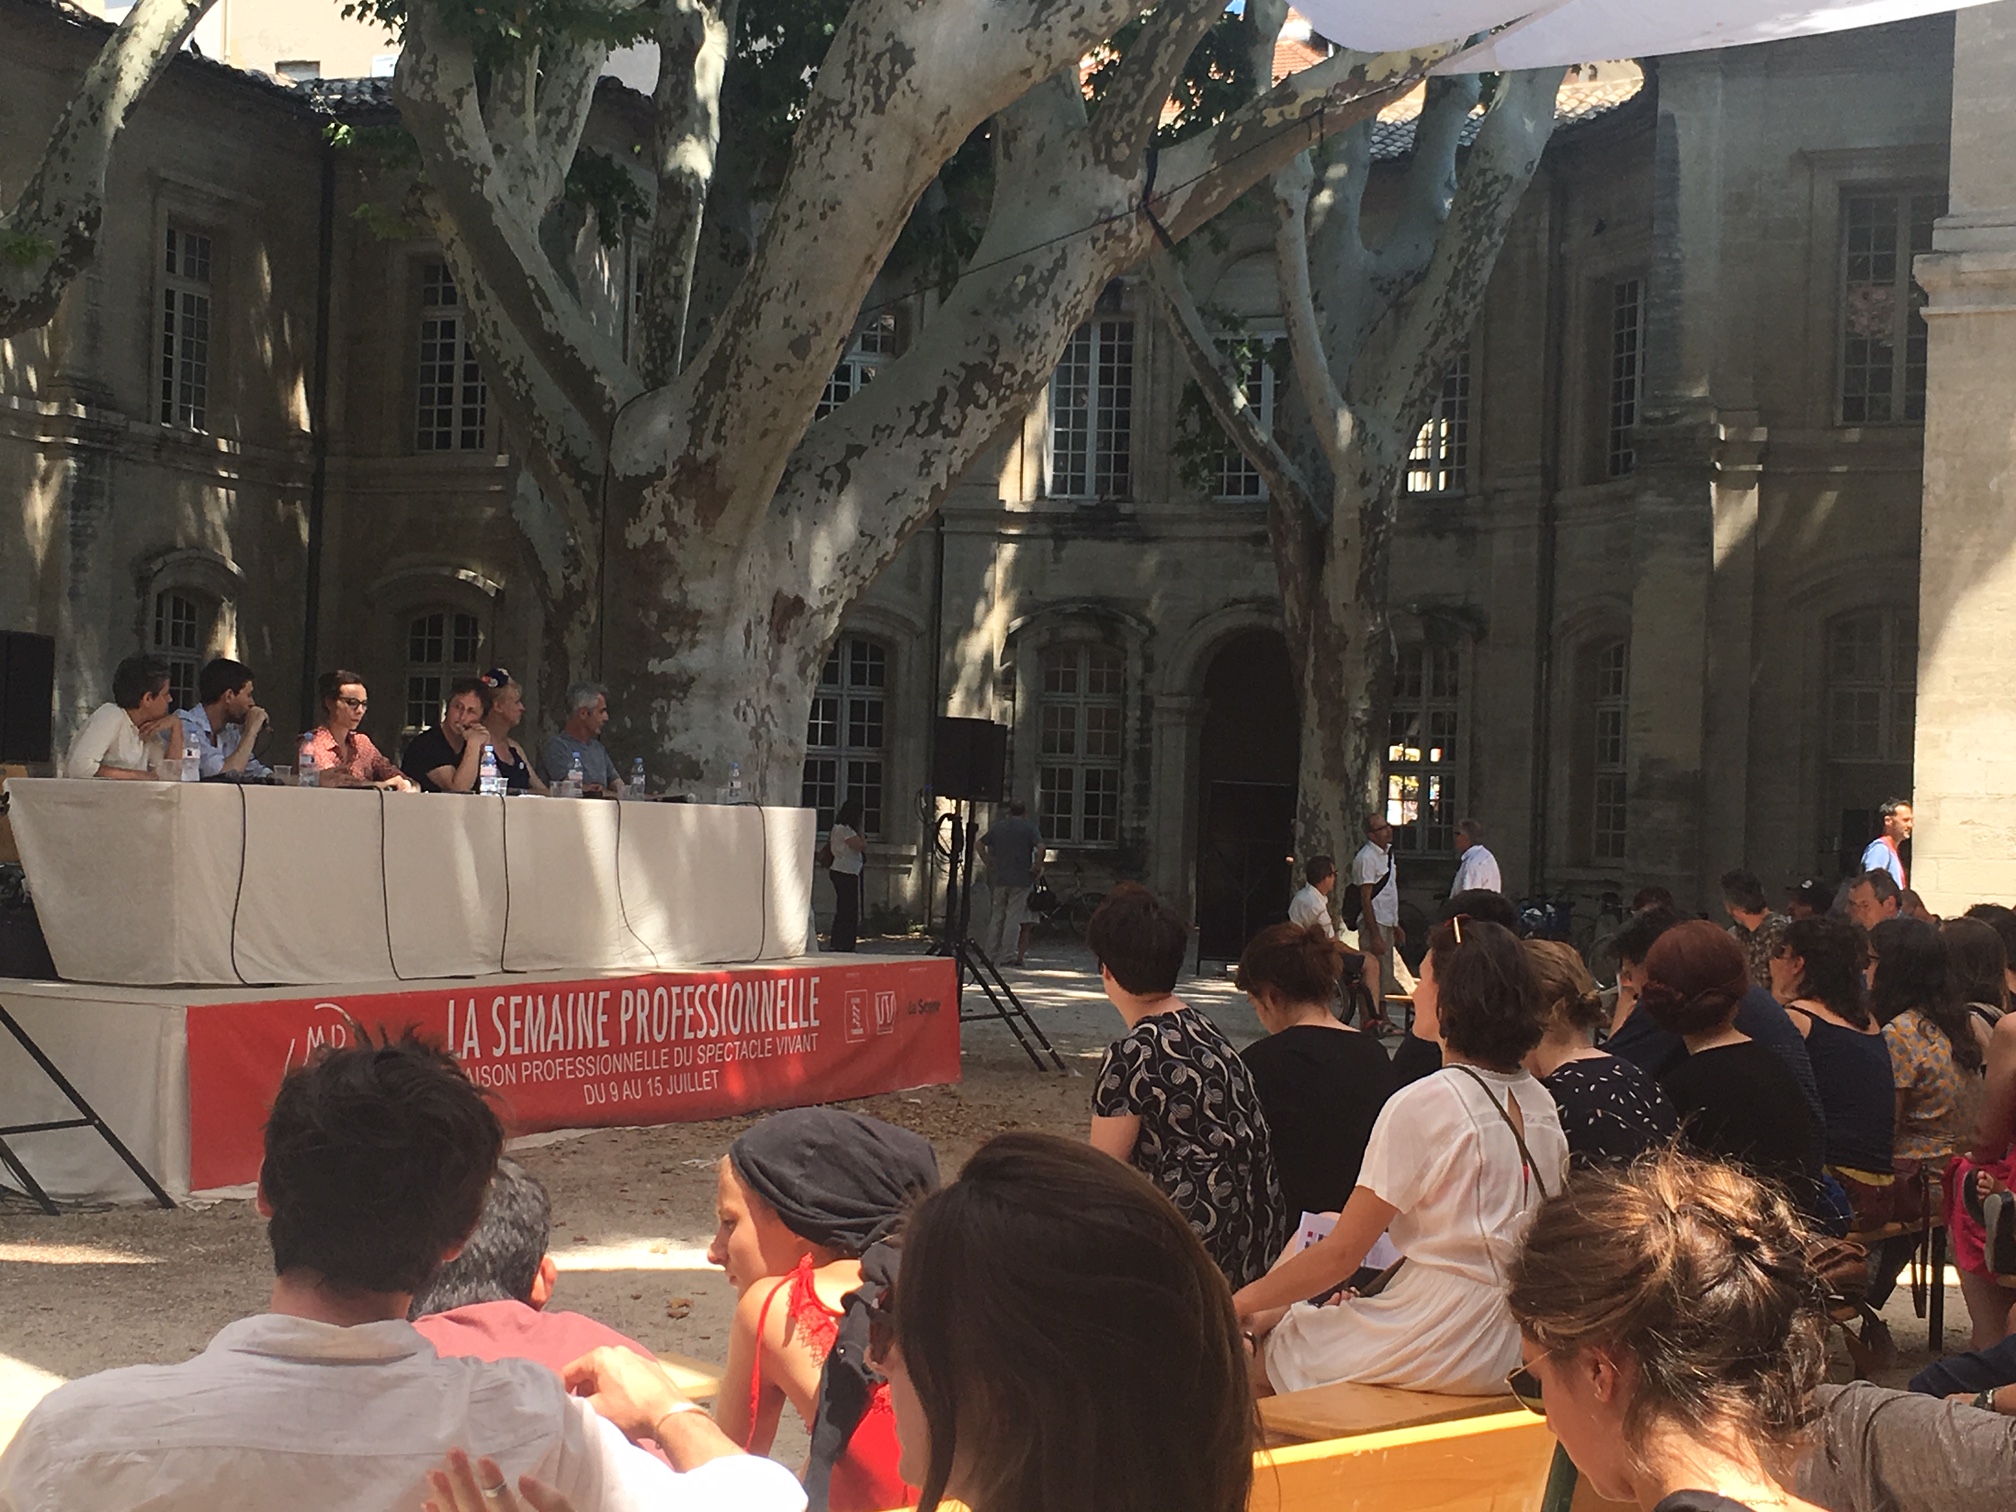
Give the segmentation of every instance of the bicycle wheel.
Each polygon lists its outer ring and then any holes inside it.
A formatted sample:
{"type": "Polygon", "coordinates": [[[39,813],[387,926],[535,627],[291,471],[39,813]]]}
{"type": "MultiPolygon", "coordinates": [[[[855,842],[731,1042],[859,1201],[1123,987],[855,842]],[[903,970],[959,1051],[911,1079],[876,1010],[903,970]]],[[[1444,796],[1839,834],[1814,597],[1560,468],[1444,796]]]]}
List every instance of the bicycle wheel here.
{"type": "Polygon", "coordinates": [[[1066,912],[1070,929],[1075,936],[1082,940],[1086,933],[1092,915],[1103,902],[1105,897],[1103,893],[1080,892],[1069,898],[1066,912]]]}

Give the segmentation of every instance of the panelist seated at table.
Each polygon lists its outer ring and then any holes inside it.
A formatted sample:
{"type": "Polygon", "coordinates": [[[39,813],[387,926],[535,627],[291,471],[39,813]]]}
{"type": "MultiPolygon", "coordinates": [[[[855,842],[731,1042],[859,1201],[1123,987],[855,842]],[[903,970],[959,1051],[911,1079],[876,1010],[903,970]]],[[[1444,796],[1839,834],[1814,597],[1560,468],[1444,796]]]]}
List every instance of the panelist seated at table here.
{"type": "Polygon", "coordinates": [[[62,770],[66,777],[155,780],[155,765],[168,753],[180,759],[183,724],[174,714],[168,663],[159,656],[138,654],[122,659],[113,672],[111,701],[97,707],[77,734],[66,752],[62,770]]]}
{"type": "Polygon", "coordinates": [[[548,738],[541,750],[540,768],[548,784],[564,781],[578,757],[583,775],[583,794],[593,796],[607,794],[621,796],[625,789],[613,760],[599,738],[610,717],[605,686],[595,682],[576,682],[567,691],[568,716],[562,730],[548,738]]]}
{"type": "Polygon", "coordinates": [[[499,773],[505,780],[508,791],[529,791],[546,795],[548,786],[535,769],[523,747],[510,733],[523,718],[525,710],[522,687],[506,668],[494,667],[480,675],[480,679],[490,690],[490,700],[483,719],[487,739],[491,742],[499,773]]]}
{"type": "Polygon", "coordinates": [[[268,779],[272,770],[253,756],[255,742],[268,725],[268,713],[255,702],[252,670],[240,661],[219,657],[204,665],[198,679],[198,705],[178,712],[185,743],[198,751],[202,779],[268,779]]]}
{"type": "Polygon", "coordinates": [[[368,706],[368,692],[360,676],[344,668],[321,674],[316,688],[325,719],[310,735],[312,754],[318,785],[329,787],[372,787],[415,792],[416,784],[391,763],[358,727],[368,706]]]}
{"type": "Polygon", "coordinates": [[[400,763],[402,771],[425,792],[473,793],[478,791],[483,747],[491,738],[483,721],[491,706],[492,689],[477,677],[453,681],[440,724],[424,731],[407,746],[400,763]]]}

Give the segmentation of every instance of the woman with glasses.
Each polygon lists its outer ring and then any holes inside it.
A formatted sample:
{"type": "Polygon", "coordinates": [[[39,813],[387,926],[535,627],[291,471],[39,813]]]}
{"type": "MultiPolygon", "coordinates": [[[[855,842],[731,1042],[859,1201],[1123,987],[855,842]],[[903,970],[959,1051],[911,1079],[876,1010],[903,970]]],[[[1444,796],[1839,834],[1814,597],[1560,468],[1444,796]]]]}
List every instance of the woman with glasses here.
{"type": "Polygon", "coordinates": [[[369,706],[367,689],[358,673],[341,668],[321,674],[316,687],[324,721],[310,736],[319,786],[367,787],[416,792],[416,785],[385,757],[359,727],[369,706]]]}
{"type": "Polygon", "coordinates": [[[1508,1301],[1519,1328],[1523,1366],[1508,1379],[1521,1400],[1547,1420],[1580,1472],[1604,1499],[1658,1512],[1819,1512],[1788,1489],[1826,1365],[1825,1290],[1805,1259],[1806,1230],[1782,1193],[1724,1165],[1669,1153],[1628,1167],[1578,1171],[1564,1192],[1542,1206],[1511,1266],[1508,1301]]]}
{"type": "Polygon", "coordinates": [[[1415,997],[1416,1033],[1435,1036],[1443,1048],[1442,1069],[1392,1094],[1373,1127],[1357,1181],[1330,1236],[1282,1261],[1234,1296],[1240,1315],[1257,1339],[1253,1388],[1264,1395],[1345,1381],[1456,1393],[1490,1393],[1518,1358],[1518,1338],[1504,1304],[1505,1269],[1542,1197],[1560,1189],[1569,1154],[1554,1101],[1522,1063],[1543,1037],[1541,994],[1521,942],[1500,925],[1457,916],[1431,930],[1415,997]],[[1347,1295],[1334,1307],[1308,1303],[1351,1279],[1383,1233],[1404,1258],[1375,1295],[1347,1295]]]}

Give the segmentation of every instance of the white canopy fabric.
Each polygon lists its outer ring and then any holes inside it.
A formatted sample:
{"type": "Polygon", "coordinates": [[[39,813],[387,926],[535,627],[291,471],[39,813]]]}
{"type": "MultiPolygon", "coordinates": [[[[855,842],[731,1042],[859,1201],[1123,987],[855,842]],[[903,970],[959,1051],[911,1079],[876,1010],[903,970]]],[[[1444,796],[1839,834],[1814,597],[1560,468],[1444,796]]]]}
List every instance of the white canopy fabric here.
{"type": "Polygon", "coordinates": [[[1317,33],[1348,48],[1388,52],[1504,28],[1441,65],[1438,72],[1476,72],[1560,65],[1606,58],[1643,57],[1748,44],[1894,22],[1964,8],[1988,0],[1536,0],[1344,0],[1296,0],[1317,33]]]}

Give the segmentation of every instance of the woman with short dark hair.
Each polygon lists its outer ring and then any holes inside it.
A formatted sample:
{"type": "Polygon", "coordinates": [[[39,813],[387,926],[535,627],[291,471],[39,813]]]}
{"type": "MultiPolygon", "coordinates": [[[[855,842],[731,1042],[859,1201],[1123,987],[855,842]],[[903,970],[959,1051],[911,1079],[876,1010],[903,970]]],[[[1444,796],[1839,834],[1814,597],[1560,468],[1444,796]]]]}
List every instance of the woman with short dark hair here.
{"type": "Polygon", "coordinates": [[[1669,1154],[1625,1168],[1594,1168],[1576,1173],[1565,1192],[1543,1205],[1511,1267],[1508,1302],[1520,1332],[1524,1364],[1511,1380],[1523,1403],[1544,1414],[1577,1468],[1603,1498],[1653,1512],[1820,1512],[1788,1491],[1826,1365],[1825,1291],[1805,1259],[1806,1230],[1783,1195],[1728,1166],[1669,1154]]]}
{"type": "Polygon", "coordinates": [[[1443,1068],[1393,1094],[1374,1126],[1355,1188],[1329,1237],[1288,1258],[1234,1296],[1241,1315],[1259,1338],[1253,1385],[1262,1394],[1346,1381],[1457,1393],[1489,1393],[1518,1359],[1518,1337],[1504,1303],[1505,1271],[1523,1230],[1545,1194],[1559,1191],[1569,1153],[1552,1098],[1521,1063],[1542,1037],[1540,993],[1520,940],[1503,927],[1458,915],[1431,930],[1415,996],[1416,1032],[1434,1036],[1443,1045],[1443,1068]],[[1338,1305],[1319,1307],[1304,1302],[1344,1283],[1361,1267],[1382,1232],[1403,1256],[1399,1269],[1375,1295],[1348,1295],[1338,1305]]]}

